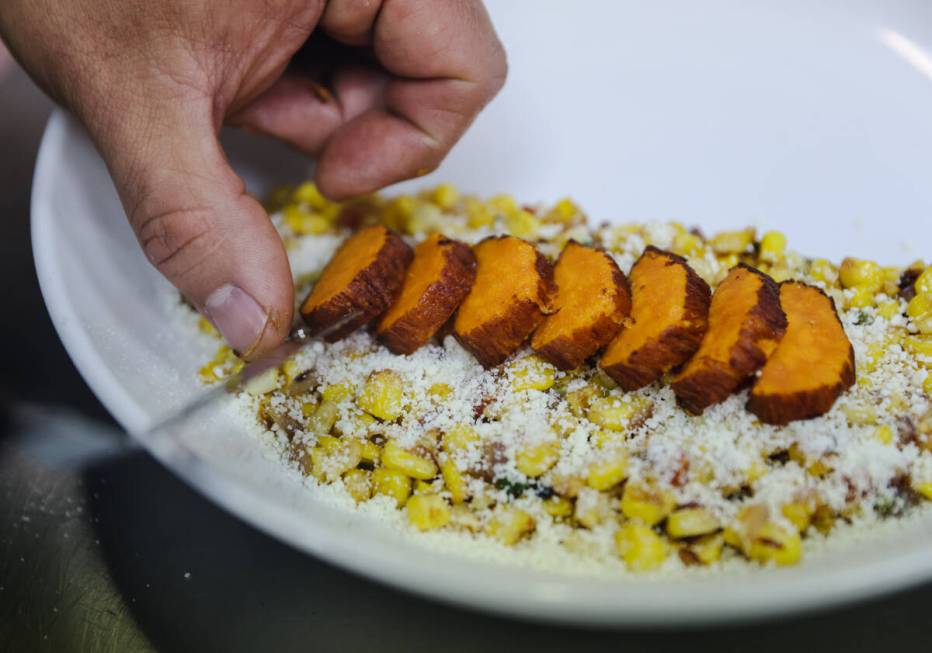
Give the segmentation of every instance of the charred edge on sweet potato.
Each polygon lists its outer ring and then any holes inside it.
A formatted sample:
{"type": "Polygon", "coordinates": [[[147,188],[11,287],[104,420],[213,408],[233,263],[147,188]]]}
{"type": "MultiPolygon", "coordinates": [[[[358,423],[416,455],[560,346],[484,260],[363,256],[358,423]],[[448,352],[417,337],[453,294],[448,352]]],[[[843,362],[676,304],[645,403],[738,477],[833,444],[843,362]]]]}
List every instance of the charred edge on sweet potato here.
{"type": "Polygon", "coordinates": [[[839,396],[856,382],[856,370],[854,350],[845,332],[834,302],[822,289],[797,281],[787,281],[780,284],[781,300],[788,319],[788,327],[786,333],[760,374],[751,392],[747,408],[763,422],[775,425],[784,425],[793,421],[817,417],[828,412],[839,396]],[[815,302],[817,315],[802,316],[799,308],[800,300],[815,302]],[[815,375],[826,376],[814,387],[809,387],[815,375]],[[822,335],[822,342],[811,342],[813,333],[822,335]],[[805,294],[795,299],[789,293],[801,292],[805,294]],[[831,345],[832,351],[826,351],[826,345],[831,345]],[[800,334],[806,332],[806,336],[800,339],[800,334]]]}
{"type": "Polygon", "coordinates": [[[561,254],[554,268],[554,275],[557,286],[554,302],[555,312],[544,320],[532,337],[531,346],[540,355],[561,370],[574,370],[616,336],[631,308],[631,298],[628,280],[615,261],[603,250],[570,241],[561,254]],[[587,313],[574,304],[581,298],[591,303],[595,311],[587,313]],[[575,255],[587,257],[574,260],[575,255]]]}
{"type": "Polygon", "coordinates": [[[780,302],[779,287],[771,277],[748,265],[741,263],[731,270],[728,276],[718,287],[712,297],[709,318],[709,328],[698,351],[671,384],[681,407],[695,414],[700,414],[708,407],[722,401],[741,388],[756,371],[762,367],[787,329],[787,319],[780,302]],[[733,308],[739,298],[735,293],[743,289],[738,284],[756,284],[755,297],[744,316],[738,316],[742,324],[735,334],[733,321],[723,320],[722,312],[733,308]],[[730,343],[721,342],[726,338],[735,339],[730,343]]]}
{"type": "Polygon", "coordinates": [[[404,284],[396,302],[383,317],[377,328],[377,334],[384,344],[395,354],[407,355],[412,353],[422,346],[441,329],[469,293],[476,275],[476,259],[470,248],[463,243],[437,235],[423,242],[415,249],[414,259],[407,272],[404,284]],[[441,257],[439,270],[434,271],[425,267],[436,263],[426,257],[441,257]],[[421,274],[431,274],[434,278],[428,279],[416,278],[421,274]]]}
{"type": "Polygon", "coordinates": [[[473,249],[477,259],[476,278],[472,288],[457,312],[454,322],[454,337],[485,367],[495,367],[513,354],[551,311],[551,298],[556,289],[553,280],[553,266],[532,244],[512,236],[493,236],[483,240],[473,249]],[[484,247],[506,243],[517,249],[512,256],[496,258],[495,262],[484,261],[481,252],[484,247]],[[530,269],[509,273],[507,266],[519,264],[520,248],[529,248],[524,257],[534,254],[533,264],[530,269]],[[505,305],[493,304],[491,314],[488,306],[482,303],[482,294],[491,290],[490,286],[497,287],[496,295],[502,295],[499,299],[505,305]],[[520,284],[529,272],[535,277],[531,296],[519,297],[520,284]],[[503,288],[513,292],[503,294],[503,288]]]}
{"type": "Polygon", "coordinates": [[[397,234],[383,226],[372,226],[358,231],[341,245],[302,305],[301,313],[311,335],[331,326],[355,312],[359,312],[359,316],[325,338],[329,342],[340,340],[382,313],[391,305],[402,285],[406,270],[413,256],[411,249],[397,234]],[[373,253],[365,254],[374,244],[377,248],[373,253]],[[381,244],[371,239],[382,239],[381,244]],[[353,260],[361,255],[363,260],[353,260]]]}
{"type": "Polygon", "coordinates": [[[685,258],[649,245],[635,264],[629,277],[633,302],[631,320],[608,346],[599,364],[602,369],[626,391],[637,390],[655,381],[668,371],[682,364],[692,356],[699,347],[708,326],[708,318],[711,296],[711,288],[688,264],[685,258]],[[660,333],[648,334],[641,346],[618,359],[619,351],[623,351],[626,339],[638,333],[638,315],[657,300],[669,296],[670,290],[667,284],[640,284],[638,278],[638,265],[648,261],[649,257],[662,258],[665,262],[664,268],[676,267],[686,276],[682,296],[676,299],[682,303],[682,315],[676,323],[667,325],[660,333]]]}

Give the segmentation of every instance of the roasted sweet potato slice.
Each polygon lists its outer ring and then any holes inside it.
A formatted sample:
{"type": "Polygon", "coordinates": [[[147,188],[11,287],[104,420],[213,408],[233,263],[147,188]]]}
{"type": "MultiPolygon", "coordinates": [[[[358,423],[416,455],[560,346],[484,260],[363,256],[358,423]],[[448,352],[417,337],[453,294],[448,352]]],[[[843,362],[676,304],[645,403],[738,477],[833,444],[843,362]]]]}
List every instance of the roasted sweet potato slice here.
{"type": "Polygon", "coordinates": [[[855,361],[853,348],[838,317],[833,300],[820,289],[797,281],[788,281],[780,285],[781,304],[789,322],[786,333],[763,368],[748,400],[748,409],[764,423],[783,425],[792,421],[817,417],[829,411],[838,397],[855,382],[855,361]]]}
{"type": "Polygon", "coordinates": [[[467,245],[435,234],[416,247],[412,263],[407,271],[402,289],[395,302],[381,319],[377,328],[377,334],[392,352],[398,354],[410,354],[422,346],[443,326],[467,295],[475,279],[476,263],[475,256],[467,245]]]}
{"type": "Polygon", "coordinates": [[[312,335],[358,312],[359,316],[326,337],[329,342],[339,340],[382,313],[391,305],[402,285],[412,254],[410,247],[395,233],[382,225],[363,228],[344,242],[324,269],[319,280],[303,303],[300,311],[312,335]]]}
{"type": "Polygon", "coordinates": [[[512,236],[486,238],[474,248],[477,264],[476,278],[471,290],[460,307],[454,322],[454,337],[487,368],[501,363],[519,347],[551,311],[551,298],[555,290],[552,265],[530,243],[512,236]]]}
{"type": "Polygon", "coordinates": [[[628,323],[609,344],[600,362],[600,367],[626,391],[636,390],[657,380],[665,373],[689,359],[699,347],[707,328],[711,291],[707,283],[692,270],[684,258],[649,245],[634,265],[629,278],[632,294],[632,309],[628,323]]]}
{"type": "Polygon", "coordinates": [[[626,277],[611,257],[603,251],[571,241],[563,250],[554,268],[554,277],[557,288],[553,301],[554,313],[548,316],[536,330],[531,341],[532,349],[561,370],[575,369],[612,339],[618,332],[631,307],[630,294],[626,277]]]}
{"type": "Polygon", "coordinates": [[[680,406],[693,413],[702,413],[707,407],[724,400],[739,389],[766,362],[786,330],[787,320],[780,303],[780,292],[776,283],[767,275],[747,265],[740,264],[731,270],[712,296],[709,317],[709,328],[698,351],[671,383],[680,406]]]}

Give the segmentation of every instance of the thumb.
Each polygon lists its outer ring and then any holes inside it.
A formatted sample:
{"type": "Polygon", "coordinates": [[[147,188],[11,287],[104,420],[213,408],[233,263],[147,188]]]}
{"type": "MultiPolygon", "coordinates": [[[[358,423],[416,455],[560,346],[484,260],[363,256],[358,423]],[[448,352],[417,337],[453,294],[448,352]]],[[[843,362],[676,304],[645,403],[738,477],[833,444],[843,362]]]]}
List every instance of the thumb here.
{"type": "Polygon", "coordinates": [[[114,128],[97,138],[132,226],[148,260],[210,320],[233,349],[247,358],[278,344],[290,330],[294,304],[292,275],[282,241],[261,205],[246,193],[244,183],[230,167],[222,150],[208,103],[175,102],[168,111],[148,116],[142,129],[114,128]]]}

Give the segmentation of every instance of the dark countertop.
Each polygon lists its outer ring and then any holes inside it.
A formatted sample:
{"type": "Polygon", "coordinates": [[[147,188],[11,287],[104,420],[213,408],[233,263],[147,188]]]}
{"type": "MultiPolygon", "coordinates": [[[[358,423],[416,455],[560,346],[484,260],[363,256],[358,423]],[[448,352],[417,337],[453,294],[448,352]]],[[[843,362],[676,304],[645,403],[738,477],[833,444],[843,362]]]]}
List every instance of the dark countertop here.
{"type": "Polygon", "coordinates": [[[7,309],[0,323],[4,375],[0,381],[0,603],[0,651],[360,651],[609,650],[688,650],[700,643],[720,651],[790,652],[796,650],[921,650],[932,638],[932,585],[843,610],[760,625],[711,630],[654,633],[578,631],[504,620],[435,604],[372,583],[297,552],[248,527],[193,492],[147,455],[127,442],[81,380],[54,334],[38,292],[28,241],[28,197],[35,152],[49,106],[21,73],[0,82],[0,141],[5,145],[0,167],[0,282],[7,309]]]}

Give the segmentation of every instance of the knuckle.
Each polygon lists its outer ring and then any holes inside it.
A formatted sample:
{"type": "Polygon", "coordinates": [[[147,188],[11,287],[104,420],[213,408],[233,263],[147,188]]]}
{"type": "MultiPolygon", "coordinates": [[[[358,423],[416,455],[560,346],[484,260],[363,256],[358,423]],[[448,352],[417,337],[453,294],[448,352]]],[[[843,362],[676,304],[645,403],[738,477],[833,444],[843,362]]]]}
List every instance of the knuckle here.
{"type": "Polygon", "coordinates": [[[217,235],[208,212],[201,208],[183,208],[169,210],[147,216],[137,223],[138,237],[145,255],[152,265],[165,275],[174,278],[185,276],[209,258],[222,242],[222,238],[217,235]]]}

